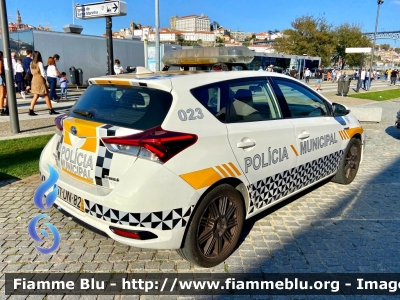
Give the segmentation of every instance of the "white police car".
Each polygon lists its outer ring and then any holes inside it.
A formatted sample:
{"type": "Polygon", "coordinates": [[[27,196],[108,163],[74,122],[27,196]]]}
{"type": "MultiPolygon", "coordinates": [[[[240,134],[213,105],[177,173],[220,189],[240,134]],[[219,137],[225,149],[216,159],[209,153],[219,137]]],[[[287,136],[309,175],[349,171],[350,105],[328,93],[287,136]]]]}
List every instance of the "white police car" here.
{"type": "Polygon", "coordinates": [[[140,74],[125,74],[90,79],[90,86],[65,117],[56,118],[57,132],[42,152],[40,163],[41,178],[49,178],[49,164],[59,173],[57,206],[62,210],[122,243],[142,248],[175,249],[186,259],[199,266],[210,267],[223,262],[231,253],[237,244],[244,220],[326,178],[332,177],[337,182],[348,185],[355,177],[361,160],[365,134],[357,119],[341,104],[332,104],[322,96],[298,81],[277,73],[245,71],[231,72],[218,71],[204,72],[183,71],[151,73],[138,68],[140,74]]]}

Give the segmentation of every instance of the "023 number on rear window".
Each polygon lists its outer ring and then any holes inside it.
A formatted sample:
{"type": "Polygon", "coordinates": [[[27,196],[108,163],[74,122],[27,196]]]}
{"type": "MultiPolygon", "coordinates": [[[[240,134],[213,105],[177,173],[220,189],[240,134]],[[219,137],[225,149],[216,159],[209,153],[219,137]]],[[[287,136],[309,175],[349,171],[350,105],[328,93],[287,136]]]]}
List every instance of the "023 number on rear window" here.
{"type": "Polygon", "coordinates": [[[204,116],[201,109],[199,108],[192,109],[190,108],[186,110],[186,111],[181,109],[181,110],[178,111],[178,116],[181,121],[193,120],[202,119],[204,116]]]}

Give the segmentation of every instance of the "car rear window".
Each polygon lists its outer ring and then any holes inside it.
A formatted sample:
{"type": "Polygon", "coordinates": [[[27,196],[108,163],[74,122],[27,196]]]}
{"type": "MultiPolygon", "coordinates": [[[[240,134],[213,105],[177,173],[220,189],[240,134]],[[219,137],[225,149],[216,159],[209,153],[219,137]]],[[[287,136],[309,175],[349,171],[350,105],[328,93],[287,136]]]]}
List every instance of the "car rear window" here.
{"type": "Polygon", "coordinates": [[[172,104],[172,94],[161,90],[138,87],[107,86],[95,85],[91,85],[78,101],[71,109],[69,115],[73,117],[134,129],[145,130],[161,125],[165,118],[172,104]]]}

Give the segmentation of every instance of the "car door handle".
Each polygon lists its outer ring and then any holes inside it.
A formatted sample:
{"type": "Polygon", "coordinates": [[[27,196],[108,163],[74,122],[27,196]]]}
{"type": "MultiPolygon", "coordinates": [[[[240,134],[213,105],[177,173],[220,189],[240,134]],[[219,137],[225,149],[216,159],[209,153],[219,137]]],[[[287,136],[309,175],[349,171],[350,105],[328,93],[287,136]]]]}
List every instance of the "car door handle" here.
{"type": "Polygon", "coordinates": [[[248,148],[253,147],[257,144],[256,143],[255,141],[245,141],[243,142],[238,142],[237,145],[238,148],[248,148]]]}
{"type": "Polygon", "coordinates": [[[305,139],[309,137],[310,137],[310,133],[306,131],[302,131],[297,137],[300,139],[305,139]]]}

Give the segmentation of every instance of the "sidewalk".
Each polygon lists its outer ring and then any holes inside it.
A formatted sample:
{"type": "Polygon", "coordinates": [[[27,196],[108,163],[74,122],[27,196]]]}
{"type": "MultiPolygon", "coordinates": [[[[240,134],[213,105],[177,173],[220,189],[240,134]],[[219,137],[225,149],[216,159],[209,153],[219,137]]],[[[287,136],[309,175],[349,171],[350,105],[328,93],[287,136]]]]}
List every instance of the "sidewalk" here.
{"type": "MultiPolygon", "coordinates": [[[[35,107],[35,111],[39,116],[29,116],[28,111],[33,94],[26,95],[26,99],[22,99],[20,95],[16,94],[18,110],[18,115],[21,133],[15,134],[11,134],[10,117],[6,116],[0,117],[0,140],[28,137],[37,135],[52,134],[54,133],[54,118],[59,115],[49,115],[45,100],[38,100],[35,107]]],[[[68,100],[63,100],[58,103],[52,103],[53,108],[60,113],[66,113],[86,89],[78,89],[72,88],[68,90],[68,100]]],[[[59,94],[59,90],[57,90],[57,94],[59,94]]]]}

